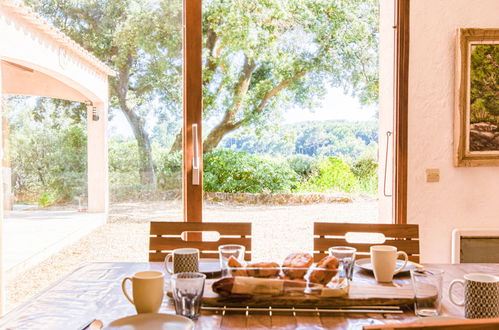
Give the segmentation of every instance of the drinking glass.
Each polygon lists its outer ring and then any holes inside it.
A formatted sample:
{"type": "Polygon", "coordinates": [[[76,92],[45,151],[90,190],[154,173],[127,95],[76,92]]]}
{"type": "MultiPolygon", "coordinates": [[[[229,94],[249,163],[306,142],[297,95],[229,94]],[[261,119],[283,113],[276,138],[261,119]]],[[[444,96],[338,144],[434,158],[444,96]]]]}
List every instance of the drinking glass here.
{"type": "Polygon", "coordinates": [[[436,316],[440,315],[442,292],[443,270],[431,268],[418,268],[410,270],[411,276],[415,297],[415,314],[419,316],[436,316]]]}
{"type": "Polygon", "coordinates": [[[329,254],[337,258],[340,264],[339,271],[339,278],[346,278],[352,280],[354,265],[355,258],[357,250],[355,248],[346,246],[337,246],[329,248],[329,254]]]}
{"type": "Polygon", "coordinates": [[[177,315],[181,315],[193,319],[197,319],[199,315],[199,312],[204,290],[204,286],[206,275],[201,273],[178,273],[171,276],[171,285],[175,308],[177,315]]]}
{"type": "Polygon", "coordinates": [[[219,252],[220,268],[221,268],[222,276],[226,276],[228,267],[227,263],[228,259],[232,256],[240,262],[244,263],[245,247],[241,245],[230,244],[228,245],[222,245],[218,247],[219,252]]]}

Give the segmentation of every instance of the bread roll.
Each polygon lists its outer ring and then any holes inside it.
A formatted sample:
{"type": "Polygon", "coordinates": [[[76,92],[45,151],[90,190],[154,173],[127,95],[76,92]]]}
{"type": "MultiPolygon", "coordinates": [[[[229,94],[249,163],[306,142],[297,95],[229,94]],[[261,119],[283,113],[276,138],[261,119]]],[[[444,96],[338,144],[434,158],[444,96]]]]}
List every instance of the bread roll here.
{"type": "Polygon", "coordinates": [[[309,278],[310,282],[317,283],[325,285],[330,282],[333,277],[337,274],[337,270],[339,263],[338,259],[333,256],[326,256],[317,263],[317,268],[324,268],[320,269],[313,270],[310,274],[309,278]]]}
{"type": "Polygon", "coordinates": [[[307,268],[309,268],[313,263],[313,257],[308,253],[294,253],[287,256],[284,261],[282,265],[284,274],[291,279],[303,279],[303,278],[307,272],[307,268]],[[304,269],[285,269],[287,268],[306,268],[304,269]]]}
{"type": "Polygon", "coordinates": [[[231,275],[234,276],[248,276],[247,272],[246,271],[243,267],[245,266],[240,262],[233,256],[230,256],[227,262],[228,267],[231,268],[231,275]]]}
{"type": "Polygon", "coordinates": [[[272,277],[276,277],[279,275],[280,269],[279,264],[278,264],[274,262],[261,262],[259,263],[255,263],[249,264],[245,267],[247,267],[246,271],[248,276],[261,277],[265,278],[272,277]]]}

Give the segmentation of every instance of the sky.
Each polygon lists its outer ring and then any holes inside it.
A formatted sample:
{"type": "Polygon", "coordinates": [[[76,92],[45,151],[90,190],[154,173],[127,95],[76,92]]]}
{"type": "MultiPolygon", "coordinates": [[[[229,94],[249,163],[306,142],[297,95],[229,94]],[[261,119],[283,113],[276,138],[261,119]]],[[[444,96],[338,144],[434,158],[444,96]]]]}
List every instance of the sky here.
{"type": "Polygon", "coordinates": [[[375,119],[376,106],[363,106],[354,98],[348,95],[344,94],[343,89],[339,88],[330,88],[321,106],[313,112],[307,111],[305,114],[302,109],[291,109],[286,112],[286,123],[294,123],[304,121],[340,120],[353,121],[366,121],[375,119]]]}
{"type": "MultiPolygon", "coordinates": [[[[284,124],[288,124],[306,121],[340,120],[351,121],[362,121],[375,120],[375,115],[377,106],[362,106],[357,99],[345,94],[341,88],[330,88],[321,106],[316,109],[312,112],[308,111],[305,112],[301,109],[291,108],[286,111],[285,120],[284,124]]],[[[113,135],[121,135],[125,137],[132,137],[132,132],[128,123],[121,112],[116,111],[109,125],[113,135]]]]}

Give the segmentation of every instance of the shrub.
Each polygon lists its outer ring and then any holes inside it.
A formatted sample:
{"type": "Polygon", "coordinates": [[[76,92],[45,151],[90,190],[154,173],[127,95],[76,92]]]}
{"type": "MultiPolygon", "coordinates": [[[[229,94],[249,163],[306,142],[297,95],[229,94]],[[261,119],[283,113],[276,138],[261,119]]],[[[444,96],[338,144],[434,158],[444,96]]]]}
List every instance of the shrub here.
{"type": "Polygon", "coordinates": [[[287,157],[287,161],[290,167],[299,175],[304,178],[308,177],[312,172],[314,163],[315,162],[315,158],[307,155],[298,154],[287,157]]]}
{"type": "Polygon", "coordinates": [[[245,192],[249,193],[276,192],[289,192],[297,184],[298,176],[289,166],[286,162],[281,162],[264,158],[244,152],[238,152],[225,149],[219,149],[204,156],[204,190],[230,193],[245,192]]]}
{"type": "Polygon", "coordinates": [[[55,199],[53,195],[48,193],[43,193],[39,196],[38,201],[38,205],[42,207],[47,207],[52,205],[55,203],[55,199]]]}
{"type": "Polygon", "coordinates": [[[349,166],[340,159],[335,157],[328,157],[319,162],[316,169],[313,172],[309,179],[298,188],[299,191],[316,192],[338,191],[351,192],[355,190],[357,181],[349,166]]]}
{"type": "Polygon", "coordinates": [[[352,171],[356,177],[358,182],[358,190],[364,192],[371,194],[376,194],[378,187],[378,177],[377,172],[378,168],[378,164],[375,159],[369,157],[367,158],[363,158],[355,162],[351,167],[352,171]]]}
{"type": "Polygon", "coordinates": [[[37,196],[34,200],[18,200],[22,202],[30,202],[35,201],[44,207],[54,203],[70,201],[76,196],[86,193],[86,186],[87,180],[86,171],[87,155],[85,126],[81,124],[70,124],[65,121],[56,126],[48,117],[41,122],[34,120],[28,111],[19,113],[17,117],[10,117],[11,131],[10,135],[11,151],[10,157],[12,170],[12,184],[16,197],[37,196]]]}
{"type": "Polygon", "coordinates": [[[182,154],[180,151],[172,153],[165,151],[159,151],[158,160],[155,161],[156,165],[156,170],[157,188],[161,190],[168,190],[181,189],[182,185],[182,154]]]}
{"type": "Polygon", "coordinates": [[[112,197],[128,195],[140,190],[139,161],[136,141],[130,140],[125,140],[119,137],[115,137],[109,140],[109,179],[110,193],[112,197]]]}

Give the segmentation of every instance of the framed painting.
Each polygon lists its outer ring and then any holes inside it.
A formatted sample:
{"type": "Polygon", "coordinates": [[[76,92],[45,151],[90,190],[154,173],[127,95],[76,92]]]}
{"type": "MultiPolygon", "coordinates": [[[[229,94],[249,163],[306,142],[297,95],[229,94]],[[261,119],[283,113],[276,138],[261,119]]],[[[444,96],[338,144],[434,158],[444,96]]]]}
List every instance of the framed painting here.
{"type": "Polygon", "coordinates": [[[499,29],[481,29],[469,28],[458,30],[458,38],[456,60],[456,89],[454,133],[455,166],[499,166],[499,29]]]}

